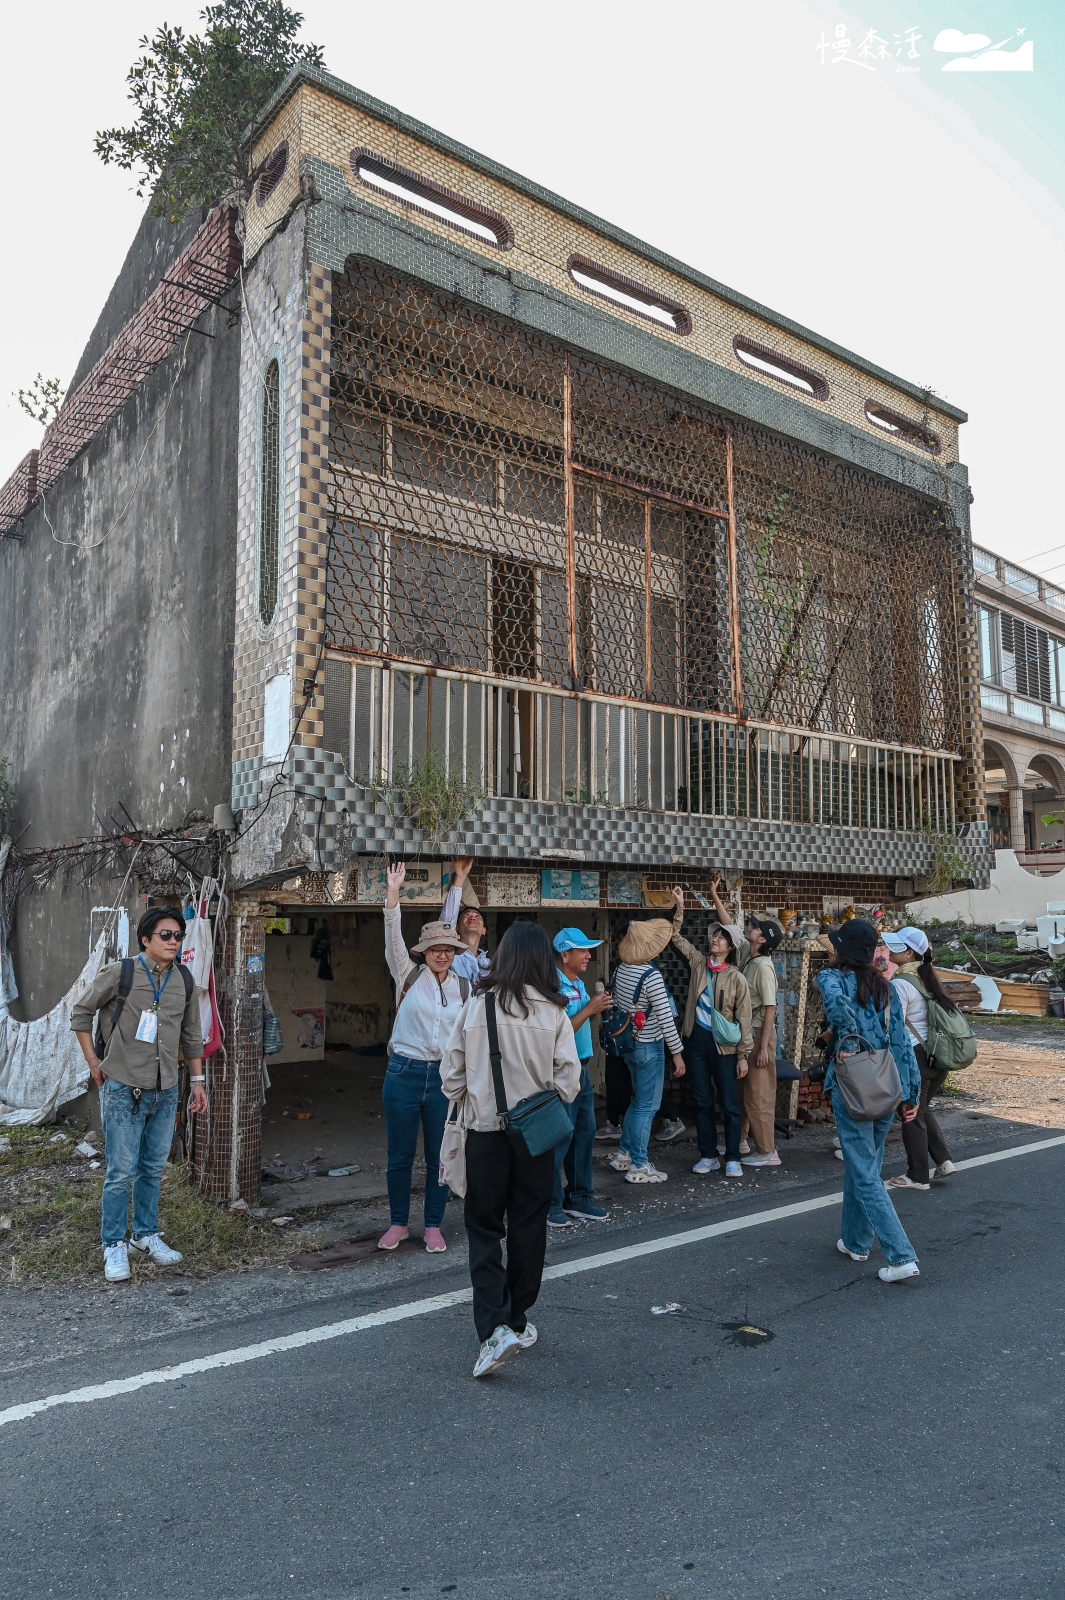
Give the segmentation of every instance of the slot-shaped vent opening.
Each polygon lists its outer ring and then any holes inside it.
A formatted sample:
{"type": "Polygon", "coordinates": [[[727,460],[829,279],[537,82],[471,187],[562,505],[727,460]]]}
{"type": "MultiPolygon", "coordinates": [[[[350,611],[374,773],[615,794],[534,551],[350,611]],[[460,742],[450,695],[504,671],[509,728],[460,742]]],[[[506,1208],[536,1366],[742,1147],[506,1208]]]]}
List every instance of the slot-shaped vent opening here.
{"type": "Polygon", "coordinates": [[[876,426],[918,448],[932,454],[940,454],[941,441],[938,435],[922,425],[879,403],[866,401],[864,408],[866,418],[876,426]]]}
{"type": "Polygon", "coordinates": [[[288,141],[283,141],[267,158],[262,167],[256,185],[256,199],[259,206],[264,205],[278,185],[286,170],[288,158],[288,141]]]}
{"type": "Polygon", "coordinates": [[[382,159],[365,150],[353,150],[350,157],[352,169],[357,178],[371,188],[495,247],[503,250],[511,248],[514,242],[513,229],[505,218],[478,203],[403,168],[382,159]]]}
{"type": "Polygon", "coordinates": [[[765,375],[822,401],[829,399],[829,384],[823,376],[802,364],[769,348],[738,335],[732,341],[735,355],[741,363],[765,375]]]}
{"type": "Polygon", "coordinates": [[[632,312],[645,317],[677,334],[688,336],[692,331],[692,321],[689,313],[684,306],[634,281],[579,255],[571,255],[567,263],[568,274],[578,286],[632,312]]]}

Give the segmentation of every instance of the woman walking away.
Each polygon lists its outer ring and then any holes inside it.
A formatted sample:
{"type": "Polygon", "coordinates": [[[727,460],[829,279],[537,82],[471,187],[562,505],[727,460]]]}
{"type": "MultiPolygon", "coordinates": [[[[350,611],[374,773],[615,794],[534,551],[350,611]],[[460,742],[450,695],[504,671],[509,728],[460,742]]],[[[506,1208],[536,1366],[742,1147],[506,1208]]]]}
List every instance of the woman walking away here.
{"type": "Polygon", "coordinates": [[[725,1138],[725,1177],[744,1177],[741,1161],[742,1116],[739,1097],[739,1082],[746,1076],[753,1045],[750,989],[738,968],[739,948],[747,949],[735,924],[711,923],[708,934],[708,956],[681,936],[685,897],[679,885],[672,890],[677,906],[671,930],[672,941],[689,962],[691,973],[684,1022],[685,1052],[691,1071],[691,1085],[696,1104],[699,1158],[692,1171],[701,1176],[720,1170],[716,1126],[716,1103],[720,1104],[725,1138]]]}
{"type": "Polygon", "coordinates": [[[455,977],[450,970],[455,953],[467,949],[451,925],[440,921],[424,924],[419,941],[408,954],[401,932],[400,888],[405,879],[405,866],[401,863],[388,869],[384,912],[386,961],[396,985],[397,1012],[389,1045],[389,1057],[383,1088],[388,1151],[386,1176],[391,1225],[378,1242],[379,1249],[392,1250],[407,1238],[413,1166],[420,1126],[422,1131],[426,1166],[424,1210],[424,1245],[431,1254],[447,1250],[441,1227],[449,1192],[439,1181],[439,1152],[448,1110],[440,1079],[440,1059],[454,1020],[471,990],[467,980],[455,977]],[[413,962],[411,954],[424,954],[424,966],[413,962]]]}
{"type": "Polygon", "coordinates": [[[665,1072],[665,1047],[670,1049],[676,1077],[684,1076],[685,1065],[671,1001],[660,971],[652,964],[670,942],[672,927],[664,918],[630,922],[617,950],[620,960],[611,985],[616,1010],[631,1015],[632,1042],[620,1050],[632,1084],[632,1099],[625,1113],[619,1148],[608,1164],[632,1183],[665,1183],[667,1175],[655,1168],[648,1158],[648,1144],[653,1121],[662,1098],[665,1072]]]}
{"type": "Polygon", "coordinates": [[[817,980],[832,1038],[832,1056],[823,1087],[830,1096],[844,1161],[842,1233],[836,1248],[856,1262],[866,1261],[876,1237],[889,1264],[878,1272],[882,1281],[895,1282],[920,1275],[916,1253],[896,1214],[881,1178],[885,1142],[894,1116],[893,1110],[871,1121],[852,1119],[836,1077],[836,1054],[841,1062],[851,1053],[889,1048],[901,1079],[904,1123],[916,1117],[921,1090],[920,1073],[907,1035],[900,996],[872,964],[878,934],[869,923],[856,918],[823,936],[832,964],[819,972],[817,980]]]}
{"type": "Polygon", "coordinates": [[[940,1093],[950,1070],[929,1057],[926,1050],[929,1028],[928,1002],[932,1000],[946,1012],[957,1013],[959,1008],[947,995],[933,969],[930,942],[920,928],[906,927],[896,933],[885,933],[882,940],[899,965],[893,986],[900,999],[921,1077],[921,1096],[917,1115],[903,1126],[903,1139],[908,1161],[908,1174],[895,1176],[888,1180],[888,1187],[930,1190],[929,1155],[935,1163],[934,1178],[944,1179],[957,1171],[937,1119],[930,1108],[930,1100],[940,1093]]]}
{"type": "Polygon", "coordinates": [[[476,1329],[482,1346],[472,1375],[483,1378],[535,1343],[538,1334],[526,1315],[538,1297],[545,1259],[547,1219],[555,1176],[554,1143],[537,1156],[529,1155],[520,1134],[505,1130],[493,1069],[491,1031],[493,1022],[498,1045],[502,1100],[511,1112],[527,1099],[553,1089],[567,1106],[578,1096],[581,1067],[550,944],[543,929],[532,923],[515,923],[500,940],[492,966],[458,1016],[444,1053],[442,1088],[449,1104],[465,1095],[466,1179],[465,1214],[476,1329]],[[507,1242],[506,1266],[501,1253],[504,1236],[507,1242]]]}

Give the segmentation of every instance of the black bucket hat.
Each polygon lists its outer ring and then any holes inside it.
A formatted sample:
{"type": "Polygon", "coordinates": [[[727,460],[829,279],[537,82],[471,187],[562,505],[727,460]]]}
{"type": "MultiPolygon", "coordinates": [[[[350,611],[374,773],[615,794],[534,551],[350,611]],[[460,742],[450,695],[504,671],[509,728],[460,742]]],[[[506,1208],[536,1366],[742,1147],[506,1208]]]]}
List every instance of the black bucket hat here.
{"type": "Polygon", "coordinates": [[[840,956],[850,961],[865,964],[871,963],[878,941],[876,929],[869,923],[860,919],[853,919],[844,923],[839,929],[829,930],[828,937],[840,956]]]}

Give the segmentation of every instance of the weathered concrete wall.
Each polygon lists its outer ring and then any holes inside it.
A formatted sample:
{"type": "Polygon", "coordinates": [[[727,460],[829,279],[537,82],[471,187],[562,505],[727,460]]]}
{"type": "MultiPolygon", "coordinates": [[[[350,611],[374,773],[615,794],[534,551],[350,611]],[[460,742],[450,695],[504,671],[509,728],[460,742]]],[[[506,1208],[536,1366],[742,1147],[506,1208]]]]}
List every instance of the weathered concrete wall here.
{"type": "MultiPolygon", "coordinates": [[[[57,845],[95,834],[124,803],[139,826],[151,829],[180,825],[191,810],[208,814],[229,795],[236,496],[236,434],[239,330],[223,308],[214,308],[126,403],[24,521],[22,541],[0,541],[0,752],[11,758],[24,848],[57,845]]],[[[23,1017],[36,1016],[54,1004],[79,970],[88,944],[87,906],[108,899],[106,887],[50,895],[43,923],[30,896],[23,906],[13,947],[23,1017]]]]}

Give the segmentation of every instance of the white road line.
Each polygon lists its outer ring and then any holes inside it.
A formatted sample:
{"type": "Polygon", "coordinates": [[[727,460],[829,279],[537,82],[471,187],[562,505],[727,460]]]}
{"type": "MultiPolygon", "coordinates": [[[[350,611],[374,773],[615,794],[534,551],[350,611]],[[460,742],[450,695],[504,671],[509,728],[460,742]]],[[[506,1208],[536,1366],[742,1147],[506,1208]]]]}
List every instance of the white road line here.
{"type": "MultiPolygon", "coordinates": [[[[409,1319],[472,1301],[472,1289],[465,1288],[309,1329],[131,1376],[44,1397],[0,1411],[0,1426],[27,1419],[57,1406],[90,1403],[127,1394],[148,1386],[176,1381],[206,1372],[237,1365],[409,1319]]],[[[545,1282],[609,1267],[626,1261],[760,1226],[840,1204],[843,1196],[838,1192],[748,1215],[553,1265],[544,1271],[545,1282]]],[[[957,1162],[960,1171],[1065,1145],[1065,1135],[957,1162]]]]}

